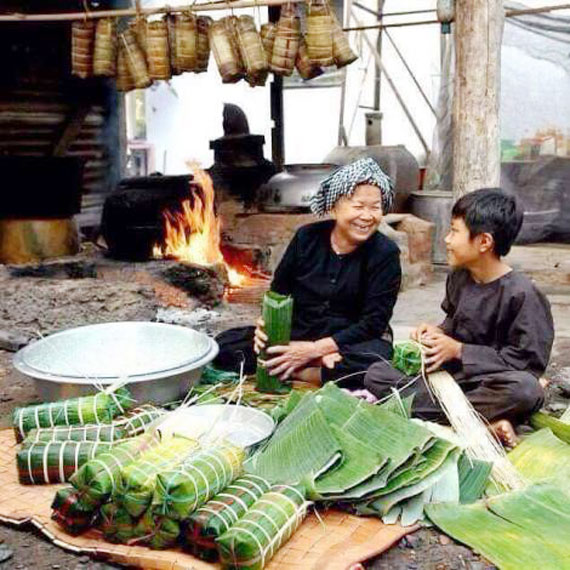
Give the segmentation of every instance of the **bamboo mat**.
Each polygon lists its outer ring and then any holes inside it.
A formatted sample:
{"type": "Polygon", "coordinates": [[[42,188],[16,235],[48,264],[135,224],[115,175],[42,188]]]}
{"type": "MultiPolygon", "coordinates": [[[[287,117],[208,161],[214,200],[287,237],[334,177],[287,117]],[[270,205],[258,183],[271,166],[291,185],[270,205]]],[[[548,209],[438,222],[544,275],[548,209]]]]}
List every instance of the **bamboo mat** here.
{"type": "MultiPolygon", "coordinates": [[[[141,546],[116,545],[106,542],[98,531],[91,530],[78,537],[70,536],[51,520],[51,503],[56,491],[61,485],[24,486],[18,483],[15,461],[16,446],[12,429],[0,429],[0,520],[17,525],[30,522],[38,528],[55,544],[65,549],[122,564],[157,570],[217,570],[221,565],[206,563],[180,550],[155,551],[141,546]]],[[[354,563],[363,561],[384,551],[408,533],[413,532],[417,527],[404,528],[398,525],[383,525],[378,519],[353,516],[334,509],[321,513],[321,523],[313,513],[308,517],[294,535],[275,556],[267,566],[267,570],[344,570],[354,563]]]]}

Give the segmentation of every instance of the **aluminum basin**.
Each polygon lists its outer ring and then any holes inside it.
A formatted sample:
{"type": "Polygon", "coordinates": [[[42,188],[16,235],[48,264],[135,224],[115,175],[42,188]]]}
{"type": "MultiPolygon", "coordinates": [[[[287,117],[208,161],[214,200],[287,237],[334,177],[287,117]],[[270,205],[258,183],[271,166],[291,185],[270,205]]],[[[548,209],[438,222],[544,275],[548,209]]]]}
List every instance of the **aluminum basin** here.
{"type": "Polygon", "coordinates": [[[218,344],[206,335],[190,328],[168,324],[144,322],[116,322],[79,327],[53,334],[22,349],[14,357],[14,366],[18,371],[35,380],[38,393],[45,402],[92,393],[94,385],[107,386],[124,377],[137,403],[149,402],[166,403],[178,400],[186,394],[190,385],[199,379],[202,368],[214,359],[218,352],[218,344]]]}

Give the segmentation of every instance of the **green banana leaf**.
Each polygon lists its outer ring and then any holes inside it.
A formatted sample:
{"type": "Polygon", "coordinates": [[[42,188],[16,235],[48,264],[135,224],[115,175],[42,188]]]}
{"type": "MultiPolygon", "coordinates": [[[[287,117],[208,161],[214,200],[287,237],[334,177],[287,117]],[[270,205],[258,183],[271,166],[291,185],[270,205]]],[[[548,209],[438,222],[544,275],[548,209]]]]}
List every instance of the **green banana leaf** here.
{"type": "Polygon", "coordinates": [[[129,514],[126,509],[114,502],[103,504],[99,510],[100,516],[99,528],[107,541],[114,543],[125,544],[137,536],[135,532],[136,523],[136,519],[129,514]]]}
{"type": "Polygon", "coordinates": [[[140,543],[148,546],[152,549],[159,550],[170,548],[177,543],[181,530],[179,522],[157,514],[148,509],[139,520],[134,529],[134,535],[140,538],[140,543]]]}
{"type": "Polygon", "coordinates": [[[550,428],[554,435],[567,444],[570,444],[570,424],[564,422],[560,420],[542,412],[537,412],[530,417],[530,424],[535,430],[539,430],[542,428],[550,428]]]}
{"type": "Polygon", "coordinates": [[[480,460],[469,458],[464,452],[458,462],[460,493],[460,502],[464,504],[472,503],[481,498],[487,485],[492,468],[492,463],[480,460]]]}

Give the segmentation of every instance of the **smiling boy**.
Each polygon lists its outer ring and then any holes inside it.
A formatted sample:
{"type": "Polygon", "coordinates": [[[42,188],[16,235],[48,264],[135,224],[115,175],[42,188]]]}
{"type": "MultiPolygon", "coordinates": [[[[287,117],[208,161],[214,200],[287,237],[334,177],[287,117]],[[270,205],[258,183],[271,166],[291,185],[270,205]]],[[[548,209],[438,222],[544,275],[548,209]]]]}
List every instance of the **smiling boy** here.
{"type": "MultiPolygon", "coordinates": [[[[547,367],[554,337],[553,322],[548,301],[527,277],[511,268],[502,259],[509,251],[522,225],[522,214],[514,198],[495,188],[476,190],[459,199],[453,207],[451,228],[446,238],[448,262],[453,271],[447,278],[445,298],[441,306],[447,316],[439,326],[422,323],[412,334],[413,339],[421,342],[426,348],[427,373],[442,368],[452,374],[476,410],[492,423],[496,433],[508,446],[515,443],[514,427],[543,405],[544,395],[539,379],[547,367]]],[[[379,398],[389,393],[391,387],[405,386],[412,379],[404,377],[387,363],[377,363],[368,369],[364,385],[379,398]]],[[[433,402],[422,381],[401,391],[405,394],[415,392],[414,410],[416,416],[432,420],[442,419],[443,414],[438,405],[433,402]]]]}

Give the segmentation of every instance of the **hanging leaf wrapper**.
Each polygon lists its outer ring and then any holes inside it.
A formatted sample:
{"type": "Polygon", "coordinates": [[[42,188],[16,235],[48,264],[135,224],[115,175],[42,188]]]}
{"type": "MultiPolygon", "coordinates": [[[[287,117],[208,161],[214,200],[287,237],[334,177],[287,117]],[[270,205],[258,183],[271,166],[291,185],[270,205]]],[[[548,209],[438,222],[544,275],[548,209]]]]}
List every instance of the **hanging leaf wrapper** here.
{"type": "Polygon", "coordinates": [[[151,85],[152,81],[149,75],[145,55],[138,43],[135,35],[132,30],[127,30],[119,35],[119,42],[125,51],[126,59],[129,70],[134,81],[135,88],[139,89],[143,89],[151,85]]]}
{"type": "Polygon", "coordinates": [[[209,29],[213,20],[207,16],[199,16],[197,19],[197,66],[195,70],[198,73],[206,72],[208,68],[210,53],[209,29]]]}
{"type": "Polygon", "coordinates": [[[281,6],[281,12],[274,41],[270,66],[271,71],[277,75],[288,76],[292,74],[294,68],[300,41],[300,20],[297,14],[297,10],[295,5],[287,4],[281,6]]]}
{"type": "Polygon", "coordinates": [[[244,77],[244,71],[237,44],[236,29],[236,22],[237,18],[234,16],[228,16],[211,24],[209,32],[210,45],[220,73],[223,83],[235,83],[244,77]]]}
{"type": "Polygon", "coordinates": [[[93,53],[95,34],[95,22],[92,20],[81,20],[72,22],[72,48],[71,52],[72,74],[84,79],[93,76],[93,53]]]}
{"type": "Polygon", "coordinates": [[[154,80],[169,80],[172,75],[171,71],[168,26],[167,20],[163,18],[155,21],[149,22],[147,26],[147,61],[149,77],[154,80]]]}
{"type": "Polygon", "coordinates": [[[313,63],[322,66],[329,66],[334,63],[333,52],[333,23],[330,9],[327,0],[311,0],[307,6],[307,19],[306,23],[307,27],[305,37],[308,54],[313,63]]]}
{"type": "Polygon", "coordinates": [[[236,28],[237,32],[238,46],[242,62],[243,62],[246,74],[246,79],[251,86],[261,86],[265,84],[269,67],[267,56],[260,36],[256,29],[254,20],[252,16],[243,15],[238,18],[236,28]]]}
{"type": "Polygon", "coordinates": [[[299,49],[296,60],[296,69],[303,80],[310,80],[323,74],[323,69],[309,58],[304,38],[301,38],[299,49]]]}
{"type": "Polygon", "coordinates": [[[95,33],[93,63],[93,74],[96,76],[103,76],[114,77],[116,73],[117,45],[116,32],[116,23],[114,19],[108,18],[102,18],[97,21],[95,33]]]}

